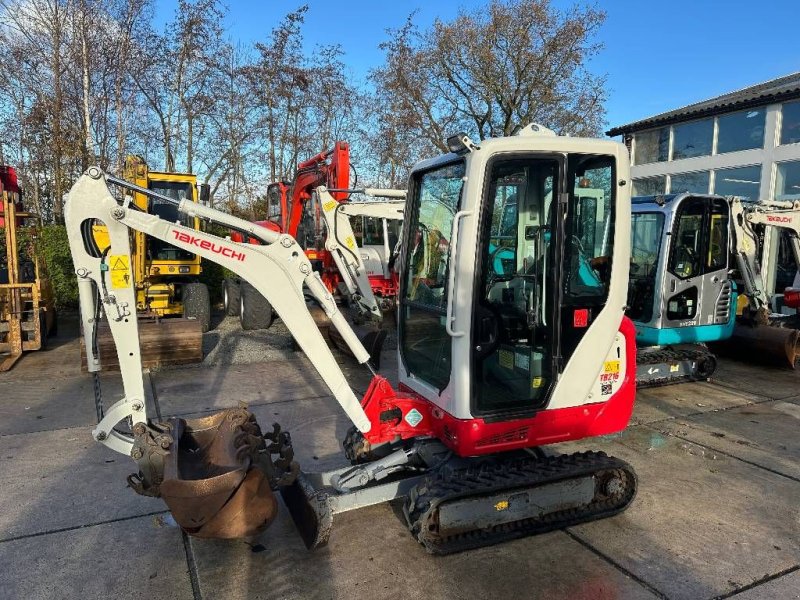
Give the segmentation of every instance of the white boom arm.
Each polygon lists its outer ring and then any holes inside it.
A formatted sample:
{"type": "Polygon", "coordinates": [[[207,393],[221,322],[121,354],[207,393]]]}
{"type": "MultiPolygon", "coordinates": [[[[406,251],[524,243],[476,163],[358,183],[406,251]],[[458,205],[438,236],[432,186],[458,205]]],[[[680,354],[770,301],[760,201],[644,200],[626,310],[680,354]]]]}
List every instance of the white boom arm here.
{"type": "MultiPolygon", "coordinates": [[[[405,202],[399,201],[377,201],[353,203],[337,202],[323,185],[314,191],[318,198],[327,230],[325,246],[335,262],[350,295],[361,312],[368,314],[378,321],[381,317],[381,312],[373,293],[359,249],[357,245],[350,220],[350,216],[362,216],[398,220],[402,220],[405,202]]],[[[400,190],[373,190],[368,188],[365,192],[373,191],[384,196],[389,192],[396,192],[391,197],[405,196],[405,192],[400,190]]]]}
{"type": "MultiPolygon", "coordinates": [[[[103,171],[93,166],[72,186],[65,207],[65,218],[70,247],[78,279],[81,308],[89,372],[99,371],[101,367],[98,357],[94,356],[91,336],[98,292],[117,349],[125,397],[112,406],[93,432],[94,438],[121,453],[130,454],[133,438],[117,432],[113,426],[130,416],[133,425],[147,421],[136,314],[136,300],[131,265],[129,229],[139,231],[206,258],[231,270],[253,285],[271,304],[352,422],[362,431],[369,431],[370,422],[306,307],[303,286],[316,298],[359,362],[364,364],[371,358],[337,307],[335,301],[312,268],[302,249],[290,235],[277,233],[219,211],[190,202],[179,204],[179,210],[255,235],[267,244],[262,246],[235,243],[140,211],[130,205],[129,196],[121,206],[110,194],[103,171]],[[91,234],[91,223],[99,219],[107,228],[111,247],[102,253],[98,252],[91,234]]],[[[109,181],[167,201],[171,199],[109,176],[109,181]]]]}
{"type": "Polygon", "coordinates": [[[756,224],[787,229],[793,233],[793,248],[796,262],[800,265],[800,201],[764,201],[755,203],[745,202],[735,197],[730,199],[731,207],[732,226],[735,235],[734,248],[741,274],[745,284],[746,291],[753,302],[755,311],[766,311],[769,306],[769,296],[759,257],[759,240],[752,226],[756,224]]]}

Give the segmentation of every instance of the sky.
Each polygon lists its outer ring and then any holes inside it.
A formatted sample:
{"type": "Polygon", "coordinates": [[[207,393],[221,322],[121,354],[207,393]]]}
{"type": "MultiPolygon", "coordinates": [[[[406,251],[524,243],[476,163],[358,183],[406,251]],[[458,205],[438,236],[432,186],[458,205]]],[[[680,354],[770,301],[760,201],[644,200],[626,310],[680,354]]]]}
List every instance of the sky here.
{"type": "MultiPolygon", "coordinates": [[[[608,0],[598,3],[607,13],[607,18],[596,39],[605,46],[587,66],[594,74],[606,74],[609,92],[606,129],[624,124],[800,70],[800,54],[796,37],[797,0],[766,0],[762,2],[739,0],[661,0],[608,0]]],[[[488,0],[394,0],[390,2],[359,0],[329,1],[305,0],[309,7],[304,35],[309,52],[317,45],[340,44],[345,52],[344,59],[357,79],[365,80],[370,69],[380,65],[384,56],[377,46],[387,38],[386,29],[400,27],[411,12],[417,11],[416,22],[425,29],[437,18],[447,21],[456,16],[460,8],[477,9],[488,4],[488,0]]],[[[229,12],[226,27],[230,39],[245,44],[264,40],[285,15],[303,4],[303,0],[227,0],[229,12]]],[[[156,21],[165,22],[172,18],[177,2],[173,0],[156,0],[156,21]]],[[[553,0],[553,5],[564,10],[574,2],[553,0]]]]}

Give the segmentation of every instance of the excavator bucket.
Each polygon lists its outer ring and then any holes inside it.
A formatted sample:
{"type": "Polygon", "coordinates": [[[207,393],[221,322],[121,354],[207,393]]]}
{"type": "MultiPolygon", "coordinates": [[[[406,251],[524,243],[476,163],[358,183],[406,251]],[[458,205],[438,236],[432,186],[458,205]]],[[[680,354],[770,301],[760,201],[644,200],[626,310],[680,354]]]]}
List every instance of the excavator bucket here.
{"type": "Polygon", "coordinates": [[[796,329],[762,325],[753,326],[745,324],[737,324],[730,340],[715,345],[724,353],[749,362],[758,362],[781,367],[795,368],[797,359],[800,354],[800,332],[796,329]]]}
{"type": "MultiPolygon", "coordinates": [[[[376,370],[380,369],[381,353],[388,331],[376,323],[370,322],[363,325],[350,324],[362,344],[369,354],[371,363],[376,370]]],[[[321,308],[315,306],[308,308],[318,327],[325,333],[330,345],[350,356],[354,356],[348,346],[321,308]]]]}
{"type": "Polygon", "coordinates": [[[271,487],[277,482],[275,466],[268,457],[270,450],[253,415],[243,408],[226,410],[203,418],[188,420],[173,418],[162,424],[147,426],[139,423],[134,431],[135,439],[132,454],[141,468],[139,474],[128,478],[132,488],[141,494],[162,497],[178,525],[190,535],[206,538],[238,538],[254,536],[268,527],[277,515],[277,501],[271,487]]]}

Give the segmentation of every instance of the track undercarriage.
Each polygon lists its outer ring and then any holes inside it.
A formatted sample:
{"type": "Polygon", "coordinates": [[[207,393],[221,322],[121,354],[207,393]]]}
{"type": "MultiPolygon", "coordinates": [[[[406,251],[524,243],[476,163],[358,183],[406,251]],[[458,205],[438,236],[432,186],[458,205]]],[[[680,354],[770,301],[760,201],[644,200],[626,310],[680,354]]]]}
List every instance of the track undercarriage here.
{"type": "Polygon", "coordinates": [[[717,361],[713,353],[703,345],[684,345],[676,346],[646,348],[640,349],[637,355],[637,363],[636,384],[638,389],[695,381],[705,381],[709,379],[716,369],[717,361]]]}
{"type": "Polygon", "coordinates": [[[292,485],[282,489],[282,495],[307,547],[314,548],[327,544],[335,514],[387,501],[401,499],[406,523],[413,536],[432,554],[447,554],[494,544],[614,515],[626,509],[636,495],[636,476],[631,466],[600,451],[550,455],[539,449],[467,458],[455,456],[437,440],[430,438],[411,439],[391,450],[383,447],[380,452],[364,454],[365,444],[351,431],[345,440],[345,453],[358,462],[354,466],[323,474],[301,474],[292,485]]]}

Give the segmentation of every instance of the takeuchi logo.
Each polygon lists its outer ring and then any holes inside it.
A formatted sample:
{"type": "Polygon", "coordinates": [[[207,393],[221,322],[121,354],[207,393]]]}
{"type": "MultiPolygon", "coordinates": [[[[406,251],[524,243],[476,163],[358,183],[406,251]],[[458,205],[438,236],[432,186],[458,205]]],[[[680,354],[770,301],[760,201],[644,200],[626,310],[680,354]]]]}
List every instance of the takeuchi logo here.
{"type": "Polygon", "coordinates": [[[792,222],[792,218],[788,216],[777,216],[767,215],[767,220],[770,222],[786,223],[790,223],[792,222]]]}
{"type": "Polygon", "coordinates": [[[207,250],[220,255],[240,261],[245,261],[246,255],[242,252],[238,252],[229,247],[219,244],[176,230],[172,230],[176,240],[185,243],[195,246],[201,249],[207,250]]]}

